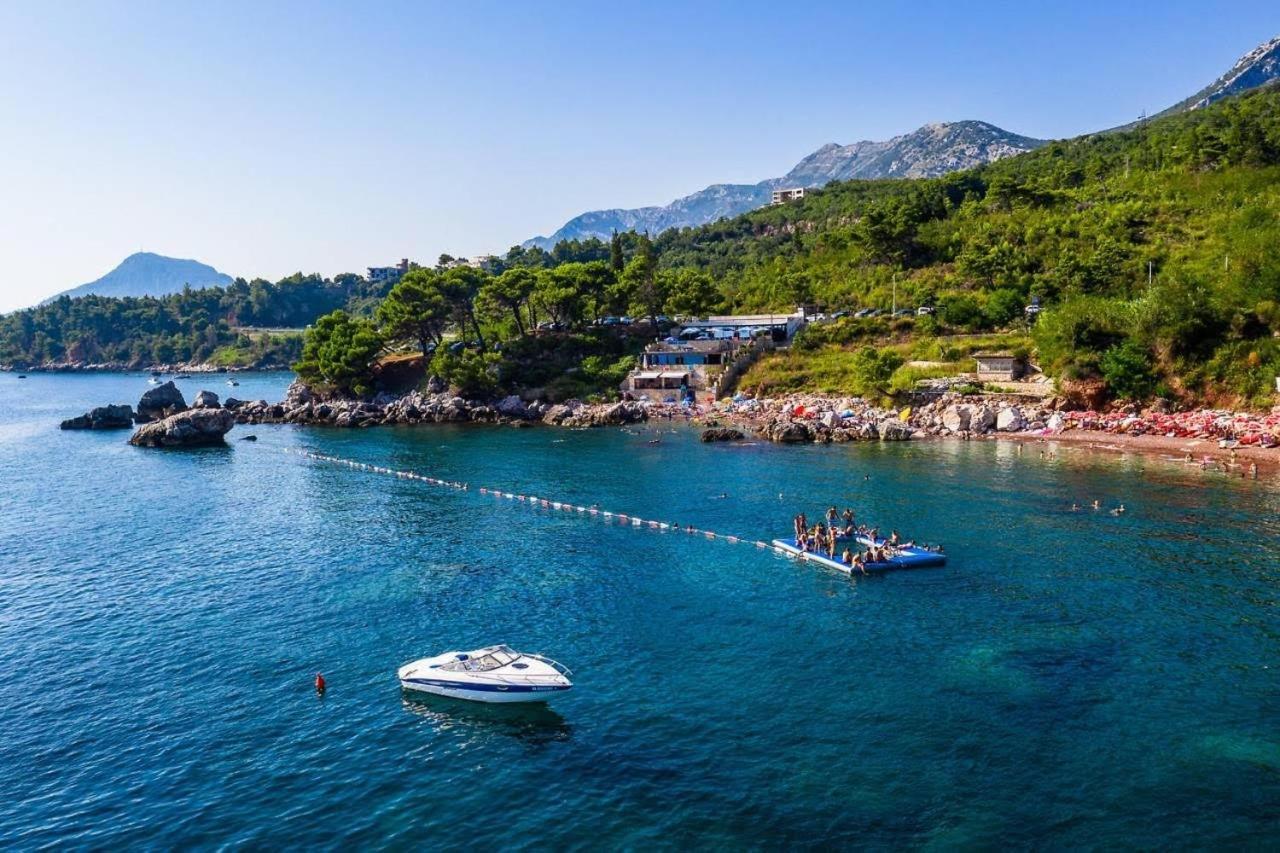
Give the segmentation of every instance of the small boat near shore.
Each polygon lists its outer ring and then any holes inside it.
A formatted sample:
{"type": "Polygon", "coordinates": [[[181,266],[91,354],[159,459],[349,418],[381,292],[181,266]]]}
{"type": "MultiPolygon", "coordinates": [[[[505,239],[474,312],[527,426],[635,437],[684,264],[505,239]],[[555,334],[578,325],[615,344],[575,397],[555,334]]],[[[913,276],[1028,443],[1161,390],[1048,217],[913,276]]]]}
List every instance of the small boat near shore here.
{"type": "Polygon", "coordinates": [[[571,689],[570,670],[557,662],[539,655],[518,652],[503,643],[470,651],[453,651],[417,660],[400,667],[398,677],[403,689],[468,700],[493,703],[544,702],[571,689]]]}
{"type": "MultiPolygon", "coordinates": [[[[881,560],[864,564],[865,570],[869,573],[900,569],[939,567],[946,565],[946,556],[940,552],[913,545],[893,547],[894,554],[881,560]]],[[[815,552],[800,549],[794,538],[772,540],[772,544],[777,548],[793,556],[847,573],[852,573],[854,568],[840,561],[815,552]]],[[[882,539],[873,543],[868,537],[858,536],[855,541],[866,546],[887,547],[887,543],[882,539]]]]}

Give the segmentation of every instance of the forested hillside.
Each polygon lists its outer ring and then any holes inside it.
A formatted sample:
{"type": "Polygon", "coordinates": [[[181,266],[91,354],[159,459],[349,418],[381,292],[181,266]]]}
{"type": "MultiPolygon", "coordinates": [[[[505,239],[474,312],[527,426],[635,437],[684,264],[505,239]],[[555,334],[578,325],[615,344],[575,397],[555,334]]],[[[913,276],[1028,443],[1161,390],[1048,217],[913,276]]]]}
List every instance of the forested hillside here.
{"type": "MultiPolygon", "coordinates": [[[[840,183],[791,205],[761,210],[731,221],[662,235],[654,242],[660,268],[696,268],[712,273],[728,309],[757,310],[813,301],[830,309],[890,305],[895,279],[899,305],[936,304],[941,325],[970,332],[1019,323],[1023,305],[1035,295],[1047,306],[1034,333],[1045,368],[1064,376],[1098,375],[1104,356],[1149,368],[1117,382],[1128,395],[1195,392],[1263,399],[1280,367],[1276,338],[1280,324],[1280,91],[1273,87],[1119,133],[1098,134],[1061,142],[978,169],[931,180],[840,183]]],[[[938,331],[931,319],[917,333],[938,331]]]]}
{"type": "Polygon", "coordinates": [[[1032,331],[1040,363],[1052,376],[1102,378],[1113,396],[1267,403],[1280,365],[1280,92],[1270,87],[1129,129],[1063,141],[980,168],[933,179],[843,182],[794,202],[698,228],[667,232],[654,239],[632,233],[558,244],[551,252],[516,247],[483,269],[460,267],[445,255],[435,269],[417,269],[392,293],[357,276],[295,276],[274,284],[259,281],[153,299],[67,299],[0,318],[0,362],[29,363],[58,360],[147,362],[213,358],[216,352],[254,361],[241,327],[300,327],[341,309],[315,333],[301,365],[312,378],[352,388],[368,386],[369,362],[388,350],[433,351],[436,368],[477,389],[550,381],[547,364],[571,375],[573,390],[608,387],[625,367],[632,345],[615,346],[593,321],[615,313],[647,317],[727,311],[789,310],[803,302],[828,310],[891,306],[935,305],[938,314],[881,324],[848,319],[811,332],[797,356],[835,365],[843,358],[867,358],[864,348],[881,334],[920,342],[950,332],[1025,330],[1023,307],[1034,297],[1046,308],[1032,331]],[[466,352],[436,352],[448,333],[471,343],[466,352]],[[555,324],[534,346],[533,326],[555,324]],[[557,335],[568,342],[552,353],[557,335]]]}
{"type": "Polygon", "coordinates": [[[236,280],[225,288],[184,289],[181,293],[160,297],[60,297],[46,304],[0,317],[0,363],[24,366],[48,363],[114,363],[140,366],[195,361],[212,361],[235,365],[288,365],[301,349],[299,335],[245,333],[245,329],[298,329],[312,322],[318,316],[349,304],[379,299],[385,292],[355,275],[341,275],[332,280],[299,273],[276,282],[236,280]]]}

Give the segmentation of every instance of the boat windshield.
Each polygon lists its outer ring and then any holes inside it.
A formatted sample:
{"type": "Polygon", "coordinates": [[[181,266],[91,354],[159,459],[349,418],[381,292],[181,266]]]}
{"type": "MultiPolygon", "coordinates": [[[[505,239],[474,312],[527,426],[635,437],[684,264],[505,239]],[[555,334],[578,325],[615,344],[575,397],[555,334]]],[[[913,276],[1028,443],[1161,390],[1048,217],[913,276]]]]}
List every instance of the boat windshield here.
{"type": "Polygon", "coordinates": [[[521,656],[503,645],[483,655],[462,660],[453,661],[442,666],[442,670],[453,671],[482,672],[496,669],[516,661],[521,656]]]}

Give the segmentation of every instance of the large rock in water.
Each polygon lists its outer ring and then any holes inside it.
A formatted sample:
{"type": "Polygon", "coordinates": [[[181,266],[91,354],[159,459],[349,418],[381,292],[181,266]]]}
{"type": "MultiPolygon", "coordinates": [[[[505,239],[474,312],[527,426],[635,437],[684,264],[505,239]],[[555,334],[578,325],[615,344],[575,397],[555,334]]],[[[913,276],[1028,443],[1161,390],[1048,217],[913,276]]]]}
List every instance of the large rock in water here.
{"type": "Polygon", "coordinates": [[[742,432],[736,429],[728,427],[715,427],[704,430],[701,435],[701,441],[706,443],[715,442],[723,442],[744,440],[745,436],[742,432]]]}
{"type": "Polygon", "coordinates": [[[231,411],[220,409],[192,409],[177,413],[156,422],[146,424],[139,428],[129,440],[132,445],[150,447],[192,447],[224,444],[224,435],[231,430],[235,423],[235,417],[231,411]]]}
{"type": "Polygon", "coordinates": [[[64,430],[79,429],[119,429],[128,428],[133,425],[134,412],[131,406],[121,404],[98,407],[81,416],[62,421],[59,427],[64,430]]]}
{"type": "Polygon", "coordinates": [[[216,393],[206,390],[201,390],[197,395],[193,403],[193,408],[219,408],[220,406],[218,395],[216,393]]]}
{"type": "Polygon", "coordinates": [[[172,380],[149,390],[143,394],[138,404],[136,417],[137,423],[145,423],[163,418],[168,415],[186,410],[187,406],[183,396],[172,380]]]}

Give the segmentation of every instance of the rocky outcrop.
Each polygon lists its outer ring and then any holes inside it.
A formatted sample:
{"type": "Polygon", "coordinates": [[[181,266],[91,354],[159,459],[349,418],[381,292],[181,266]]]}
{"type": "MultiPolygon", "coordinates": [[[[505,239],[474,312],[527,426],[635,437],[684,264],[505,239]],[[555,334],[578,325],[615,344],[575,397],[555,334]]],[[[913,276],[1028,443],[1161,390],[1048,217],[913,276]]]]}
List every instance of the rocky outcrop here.
{"type": "Polygon", "coordinates": [[[745,434],[741,431],[737,429],[729,427],[713,427],[704,430],[701,434],[700,439],[703,443],[740,441],[745,439],[745,434]]]}
{"type": "Polygon", "coordinates": [[[59,427],[64,430],[89,429],[95,430],[108,429],[127,429],[133,425],[134,413],[130,406],[121,404],[94,408],[85,414],[77,417],[62,421],[59,427]]]}
{"type": "Polygon", "coordinates": [[[644,421],[649,417],[646,403],[627,401],[609,404],[588,404],[574,400],[553,406],[540,401],[527,402],[519,396],[512,395],[494,402],[468,400],[445,391],[437,393],[413,391],[400,397],[383,393],[371,400],[324,399],[301,383],[294,383],[282,403],[272,404],[265,401],[244,402],[228,399],[226,408],[232,410],[239,423],[293,423],[351,428],[384,425],[412,425],[430,423],[541,423],[570,427],[618,426],[644,421]]]}
{"type": "Polygon", "coordinates": [[[225,434],[232,429],[236,421],[235,415],[226,409],[205,409],[188,410],[171,415],[162,420],[142,425],[129,440],[131,445],[146,447],[197,447],[223,444],[225,434]]]}
{"type": "Polygon", "coordinates": [[[197,395],[193,403],[193,408],[220,408],[219,396],[215,393],[207,390],[201,390],[197,395]]]}
{"type": "Polygon", "coordinates": [[[184,397],[172,380],[149,390],[143,394],[137,406],[136,421],[142,423],[158,420],[178,412],[185,411],[187,407],[184,397]]]}

